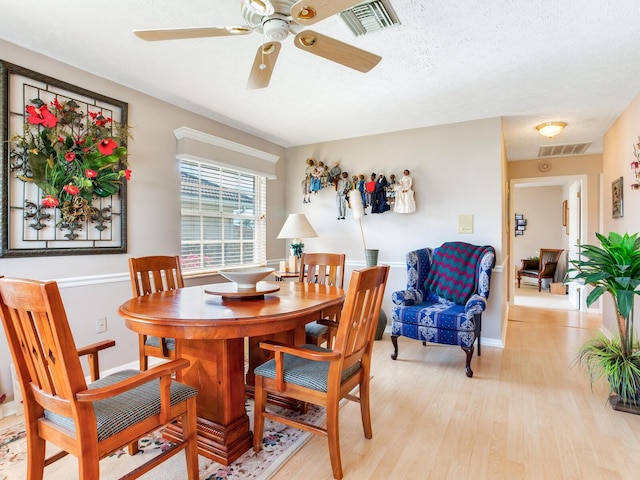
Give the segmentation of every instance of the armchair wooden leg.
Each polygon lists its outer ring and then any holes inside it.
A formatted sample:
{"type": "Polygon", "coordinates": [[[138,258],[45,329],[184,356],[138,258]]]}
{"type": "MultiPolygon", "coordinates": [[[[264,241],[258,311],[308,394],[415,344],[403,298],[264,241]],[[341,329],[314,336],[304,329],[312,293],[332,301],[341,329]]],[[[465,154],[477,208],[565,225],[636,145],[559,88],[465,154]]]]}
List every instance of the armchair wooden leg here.
{"type": "Polygon", "coordinates": [[[262,377],[257,376],[255,383],[254,406],[254,427],[253,448],[255,452],[259,452],[262,447],[262,442],[264,431],[264,411],[266,407],[266,399],[267,395],[262,386],[262,377]]]}
{"type": "Polygon", "coordinates": [[[46,442],[35,433],[33,434],[27,434],[28,451],[27,466],[27,479],[42,480],[44,475],[46,448],[46,442]]]}
{"type": "Polygon", "coordinates": [[[185,437],[189,442],[186,448],[185,453],[187,468],[188,480],[198,480],[199,474],[197,436],[197,415],[196,411],[197,407],[196,402],[196,397],[192,397],[187,400],[187,408],[186,413],[182,415],[183,433],[185,437]]]}
{"type": "Polygon", "coordinates": [[[542,281],[540,278],[538,281],[538,291],[541,292],[541,289],[542,281]]]}
{"type": "Polygon", "coordinates": [[[396,335],[391,335],[391,340],[394,348],[394,352],[391,354],[391,358],[394,360],[396,360],[398,355],[398,345],[397,340],[398,336],[396,335]]]}
{"type": "Polygon", "coordinates": [[[471,347],[461,347],[466,354],[466,376],[470,378],[473,377],[473,372],[470,365],[474,350],[473,344],[471,347]]]}
{"type": "Polygon", "coordinates": [[[340,445],[339,438],[339,424],[338,415],[339,405],[337,400],[330,399],[327,404],[326,409],[326,425],[328,444],[330,457],[334,478],[337,480],[343,479],[343,475],[341,463],[340,445]]]}

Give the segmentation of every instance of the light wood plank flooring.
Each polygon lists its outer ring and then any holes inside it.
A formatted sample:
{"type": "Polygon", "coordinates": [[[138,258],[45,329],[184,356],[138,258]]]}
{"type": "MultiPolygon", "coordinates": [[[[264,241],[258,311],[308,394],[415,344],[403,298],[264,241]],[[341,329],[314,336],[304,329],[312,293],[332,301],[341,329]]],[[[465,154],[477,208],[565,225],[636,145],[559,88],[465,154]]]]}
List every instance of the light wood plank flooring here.
{"type": "MultiPolygon", "coordinates": [[[[556,311],[514,306],[510,311],[505,349],[483,347],[482,356],[473,360],[474,378],[468,379],[464,373],[464,354],[459,348],[435,345],[424,347],[418,341],[400,338],[398,361],[389,359],[392,349],[388,334],[376,343],[373,367],[372,394],[373,440],[364,440],[357,403],[350,402],[342,408],[340,424],[343,467],[346,479],[432,479],[436,480],[531,479],[627,480],[640,478],[640,416],[613,411],[608,405],[606,384],[598,384],[592,390],[586,373],[571,365],[576,351],[600,324],[600,318],[573,311],[556,311]]],[[[314,436],[276,475],[273,479],[332,479],[325,437],[314,436]]]]}
{"type": "MultiPolygon", "coordinates": [[[[385,479],[482,480],[486,479],[529,480],[625,480],[640,479],[640,416],[613,411],[606,402],[606,384],[595,385],[592,391],[585,373],[571,365],[577,348],[598,328],[601,318],[572,311],[557,311],[515,306],[510,311],[506,345],[504,349],[483,347],[481,357],[474,356],[472,364],[475,374],[471,380],[464,375],[464,354],[459,348],[435,345],[424,347],[417,341],[399,338],[399,360],[389,359],[392,348],[388,334],[375,343],[372,386],[372,413],[374,436],[372,440],[364,440],[358,405],[350,401],[342,408],[340,420],[343,468],[346,480],[385,479]]],[[[332,476],[325,438],[315,436],[275,475],[274,479],[330,480],[332,476]]],[[[18,420],[12,416],[0,421],[0,428],[18,420]]]]}

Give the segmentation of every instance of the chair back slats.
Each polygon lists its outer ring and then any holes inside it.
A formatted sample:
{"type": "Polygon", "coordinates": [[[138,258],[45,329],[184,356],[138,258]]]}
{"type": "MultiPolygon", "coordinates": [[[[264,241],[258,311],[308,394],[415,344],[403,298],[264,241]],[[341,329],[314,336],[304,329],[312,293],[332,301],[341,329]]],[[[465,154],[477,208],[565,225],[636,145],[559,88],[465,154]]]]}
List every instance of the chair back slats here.
{"type": "Polygon", "coordinates": [[[13,356],[16,360],[16,368],[23,391],[33,389],[35,399],[43,407],[69,416],[70,408],[69,402],[73,402],[75,392],[86,389],[86,384],[75,345],[67,320],[57,283],[26,280],[16,280],[0,279],[0,302],[4,326],[13,356]]]}
{"type": "Polygon", "coordinates": [[[184,287],[179,257],[177,256],[148,256],[150,257],[130,258],[129,261],[130,271],[132,282],[132,288],[134,296],[138,296],[147,295],[151,293],[171,290],[184,287]]]}
{"type": "Polygon", "coordinates": [[[333,350],[343,353],[343,368],[356,362],[366,353],[370,353],[372,348],[377,324],[389,270],[389,265],[372,267],[353,272],[350,280],[345,302],[343,307],[333,350]]]}
{"type": "Polygon", "coordinates": [[[333,253],[303,253],[301,260],[301,264],[299,281],[303,282],[324,284],[343,288],[344,280],[345,255],[333,253]]]}

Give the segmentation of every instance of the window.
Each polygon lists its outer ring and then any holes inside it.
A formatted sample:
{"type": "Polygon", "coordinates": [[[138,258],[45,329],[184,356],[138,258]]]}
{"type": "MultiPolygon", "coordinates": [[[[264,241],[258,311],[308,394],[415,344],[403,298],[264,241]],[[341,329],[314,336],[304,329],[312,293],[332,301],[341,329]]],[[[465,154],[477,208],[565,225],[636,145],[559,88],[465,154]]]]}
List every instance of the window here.
{"type": "Polygon", "coordinates": [[[263,264],[266,260],[266,177],[192,160],[181,160],[181,261],[184,272],[209,271],[221,267],[263,264]]]}

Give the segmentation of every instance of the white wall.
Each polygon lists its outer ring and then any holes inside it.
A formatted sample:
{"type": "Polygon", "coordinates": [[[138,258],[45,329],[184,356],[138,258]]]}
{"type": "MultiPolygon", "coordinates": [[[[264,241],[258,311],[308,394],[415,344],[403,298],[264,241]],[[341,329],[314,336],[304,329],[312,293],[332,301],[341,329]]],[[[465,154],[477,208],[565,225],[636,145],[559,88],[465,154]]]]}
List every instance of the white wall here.
{"type": "MultiPolygon", "coordinates": [[[[513,267],[515,271],[520,268],[522,259],[538,256],[541,248],[564,248],[564,228],[562,224],[562,212],[563,190],[562,186],[544,186],[542,187],[519,187],[515,188],[514,209],[514,214],[521,214],[527,222],[523,235],[515,235],[512,231],[514,247],[513,267]]],[[[533,279],[523,278],[522,282],[537,284],[537,280],[533,279]]],[[[515,221],[512,217],[513,225],[515,230],[515,221]]],[[[564,262],[564,253],[560,261],[564,262]]]]}
{"type": "MultiPolygon", "coordinates": [[[[359,174],[384,173],[387,177],[392,173],[401,178],[403,169],[409,169],[413,179],[417,208],[416,213],[403,215],[390,212],[366,215],[362,221],[367,247],[380,249],[379,263],[391,264],[391,268],[383,308],[389,313],[391,309],[390,297],[392,292],[406,287],[406,269],[405,256],[408,251],[427,246],[435,247],[446,241],[463,241],[476,244],[490,244],[496,248],[498,271],[502,263],[502,177],[501,122],[498,118],[404,131],[290,148],[286,152],[288,176],[286,191],[287,210],[292,213],[305,213],[320,237],[303,240],[307,251],[340,251],[346,253],[349,268],[361,268],[364,264],[363,244],[359,226],[348,214],[346,220],[337,220],[334,190],[323,190],[308,203],[303,205],[300,184],[304,177],[305,161],[309,156],[330,165],[337,160],[350,176],[359,174]],[[459,214],[473,214],[473,234],[459,234],[457,229],[459,214]]],[[[500,307],[501,275],[496,275],[492,280],[492,291],[497,294],[483,318],[483,337],[500,343],[503,318],[500,307]]]]}

